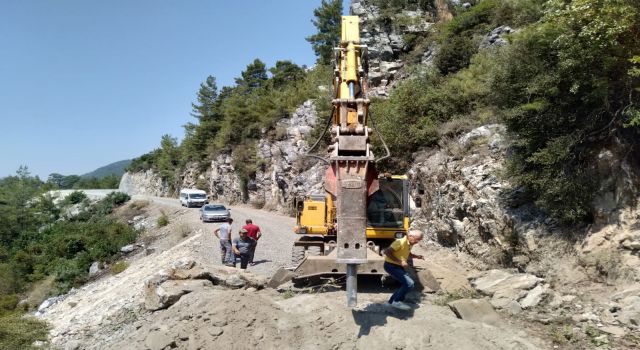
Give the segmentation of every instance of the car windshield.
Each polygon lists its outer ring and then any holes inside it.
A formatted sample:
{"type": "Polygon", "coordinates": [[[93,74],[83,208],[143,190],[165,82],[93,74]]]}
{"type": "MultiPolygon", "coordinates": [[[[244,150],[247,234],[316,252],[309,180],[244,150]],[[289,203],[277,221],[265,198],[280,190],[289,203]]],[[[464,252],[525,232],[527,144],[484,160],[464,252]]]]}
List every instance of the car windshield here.
{"type": "Polygon", "coordinates": [[[206,205],[204,208],[205,211],[217,211],[226,210],[225,206],[221,205],[206,205]]]}
{"type": "Polygon", "coordinates": [[[192,199],[205,199],[206,197],[206,195],[204,194],[191,194],[188,196],[192,199]]]}

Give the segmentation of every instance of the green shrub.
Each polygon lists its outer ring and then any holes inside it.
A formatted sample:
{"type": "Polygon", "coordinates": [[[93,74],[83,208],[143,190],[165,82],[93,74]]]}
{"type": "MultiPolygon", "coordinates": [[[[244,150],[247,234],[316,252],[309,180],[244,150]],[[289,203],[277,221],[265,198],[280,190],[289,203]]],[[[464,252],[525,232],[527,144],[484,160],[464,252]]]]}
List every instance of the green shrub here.
{"type": "Polygon", "coordinates": [[[80,191],[74,191],[65,197],[64,202],[65,204],[72,205],[80,203],[88,198],[84,192],[80,191]]]}
{"type": "Polygon", "coordinates": [[[169,219],[167,215],[163,213],[158,217],[156,224],[160,227],[163,227],[168,225],[169,223],[169,219]]]}
{"type": "Polygon", "coordinates": [[[110,272],[114,275],[121,273],[129,267],[129,263],[124,261],[119,261],[110,266],[110,272]]]}
{"type": "Polygon", "coordinates": [[[10,311],[16,310],[15,309],[18,304],[18,296],[15,294],[3,294],[1,295],[0,296],[0,315],[3,315],[10,311]]]}
{"type": "Polygon", "coordinates": [[[106,196],[105,201],[107,201],[115,205],[115,206],[119,206],[130,200],[131,198],[128,194],[121,192],[111,192],[106,196]]]}
{"type": "Polygon", "coordinates": [[[30,316],[26,317],[19,314],[11,314],[9,315],[0,316],[0,348],[8,350],[36,349],[32,344],[36,341],[41,341],[46,342],[48,334],[49,326],[44,322],[30,316]]]}
{"type": "Polygon", "coordinates": [[[87,281],[87,275],[88,265],[86,269],[76,260],[61,259],[56,259],[52,267],[52,271],[56,278],[55,280],[59,293],[64,293],[73,287],[79,286],[87,281]]]}
{"type": "Polygon", "coordinates": [[[539,207],[566,224],[591,220],[591,204],[598,189],[598,173],[593,165],[600,149],[610,142],[637,145],[639,129],[633,128],[623,133],[615,132],[616,128],[625,124],[621,112],[634,99],[639,99],[632,86],[637,86],[638,78],[633,82],[627,74],[632,64],[629,59],[640,52],[640,39],[633,31],[639,25],[640,3],[628,0],[607,0],[596,2],[585,0],[574,0],[570,2],[550,2],[547,15],[536,24],[525,28],[512,37],[512,43],[496,56],[499,69],[495,70],[491,91],[493,102],[499,109],[514,140],[514,153],[507,171],[515,183],[527,191],[539,207]]]}

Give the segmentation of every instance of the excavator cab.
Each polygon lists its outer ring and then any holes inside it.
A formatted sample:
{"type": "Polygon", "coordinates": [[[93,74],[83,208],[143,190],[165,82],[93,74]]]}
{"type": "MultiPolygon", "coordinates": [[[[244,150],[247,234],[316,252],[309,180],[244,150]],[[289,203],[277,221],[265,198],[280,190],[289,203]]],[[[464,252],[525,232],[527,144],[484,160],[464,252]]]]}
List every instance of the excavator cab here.
{"type": "Polygon", "coordinates": [[[381,176],[379,180],[379,189],[371,195],[367,207],[367,224],[366,235],[367,239],[386,240],[392,240],[397,238],[401,238],[408,232],[410,211],[409,198],[409,181],[405,175],[398,175],[394,176],[381,176]]]}
{"type": "MultiPolygon", "coordinates": [[[[366,238],[371,239],[391,240],[402,237],[408,232],[410,208],[409,203],[409,183],[406,175],[394,175],[392,176],[381,176],[379,180],[379,189],[370,196],[367,208],[367,219],[366,238]]],[[[335,236],[335,206],[330,194],[311,194],[301,198],[297,198],[295,202],[297,225],[294,229],[295,233],[303,235],[335,236]]]]}
{"type": "MultiPolygon", "coordinates": [[[[310,194],[296,200],[295,204],[297,223],[293,231],[300,236],[294,243],[292,254],[292,267],[298,279],[344,275],[345,271],[344,264],[336,264],[335,249],[337,244],[336,215],[335,202],[330,194],[310,194]]],[[[368,251],[367,258],[367,263],[362,266],[361,273],[368,275],[383,275],[383,258],[380,254],[381,250],[391,244],[394,239],[402,238],[408,231],[410,220],[409,182],[406,175],[383,175],[379,177],[379,189],[369,197],[366,216],[367,220],[366,234],[368,251]]]]}

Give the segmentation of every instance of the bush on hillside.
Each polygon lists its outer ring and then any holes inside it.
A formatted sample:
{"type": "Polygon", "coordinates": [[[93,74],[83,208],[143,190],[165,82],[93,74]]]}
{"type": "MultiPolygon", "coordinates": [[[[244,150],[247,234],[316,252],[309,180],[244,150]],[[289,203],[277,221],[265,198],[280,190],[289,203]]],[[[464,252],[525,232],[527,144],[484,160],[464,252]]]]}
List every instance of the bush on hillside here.
{"type": "Polygon", "coordinates": [[[575,0],[571,2],[549,2],[550,8],[545,17],[537,24],[524,29],[514,37],[513,42],[498,58],[501,69],[497,70],[492,86],[494,102],[500,109],[514,140],[515,152],[510,164],[509,173],[516,182],[530,193],[538,205],[552,215],[567,223],[589,220],[592,202],[599,180],[593,164],[599,150],[615,137],[634,146],[638,144],[638,128],[622,132],[625,119],[621,111],[638,99],[638,92],[633,91],[639,79],[627,76],[632,64],[629,59],[640,52],[640,37],[636,31],[640,22],[640,3],[629,0],[606,0],[595,2],[584,0],[575,0]]]}
{"type": "Polygon", "coordinates": [[[169,220],[168,216],[164,213],[163,213],[158,217],[156,222],[159,227],[163,227],[168,225],[169,224],[169,220]]]}
{"type": "Polygon", "coordinates": [[[88,198],[84,192],[80,191],[73,191],[64,199],[63,203],[69,205],[74,205],[80,203],[88,198]]]}
{"type": "Polygon", "coordinates": [[[33,345],[35,341],[39,341],[46,342],[48,334],[49,326],[44,322],[30,316],[26,317],[19,314],[10,314],[0,316],[0,349],[34,349],[38,348],[33,345]]]}

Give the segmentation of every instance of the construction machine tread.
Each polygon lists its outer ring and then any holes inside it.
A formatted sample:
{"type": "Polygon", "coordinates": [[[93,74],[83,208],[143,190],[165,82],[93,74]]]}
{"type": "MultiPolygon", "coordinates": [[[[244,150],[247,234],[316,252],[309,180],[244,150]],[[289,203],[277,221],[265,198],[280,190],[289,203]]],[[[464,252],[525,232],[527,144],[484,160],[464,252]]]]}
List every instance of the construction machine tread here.
{"type": "Polygon", "coordinates": [[[301,246],[293,246],[292,249],[292,266],[297,267],[304,260],[305,256],[305,247],[301,246]]]}

